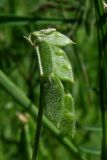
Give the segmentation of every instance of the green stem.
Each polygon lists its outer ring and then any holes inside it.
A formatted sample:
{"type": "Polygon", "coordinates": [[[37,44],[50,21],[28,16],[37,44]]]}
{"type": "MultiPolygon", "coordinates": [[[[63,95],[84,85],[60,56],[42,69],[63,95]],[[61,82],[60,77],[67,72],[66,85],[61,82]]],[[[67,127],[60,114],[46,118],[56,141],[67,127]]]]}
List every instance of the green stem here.
{"type": "Polygon", "coordinates": [[[101,151],[99,150],[94,149],[96,148],[89,148],[80,146],[79,148],[81,152],[83,152],[87,154],[92,154],[98,156],[102,155],[101,154],[101,151]]]}
{"type": "Polygon", "coordinates": [[[19,159],[23,159],[22,160],[25,158],[27,160],[31,160],[31,156],[32,150],[30,142],[31,142],[31,138],[30,140],[31,136],[30,138],[29,127],[27,123],[26,124],[22,124],[21,129],[21,133],[19,134],[21,134],[19,146],[18,150],[19,154],[19,159]]]}
{"type": "Polygon", "coordinates": [[[31,159],[32,148],[31,147],[31,142],[30,144],[31,140],[30,133],[28,124],[25,124],[24,126],[25,138],[25,142],[26,146],[25,144],[26,149],[26,153],[27,159],[26,160],[28,159],[29,160],[31,159]]]}
{"type": "Polygon", "coordinates": [[[79,20],[74,19],[70,19],[60,18],[55,17],[54,19],[54,17],[44,18],[40,17],[26,16],[19,16],[13,15],[9,14],[11,15],[0,14],[0,24],[11,23],[15,23],[13,24],[20,23],[24,23],[25,24],[30,23],[34,22],[32,23],[37,22],[46,22],[46,21],[51,23],[51,22],[55,21],[53,22],[55,23],[59,22],[58,23],[62,22],[65,23],[70,22],[71,23],[75,23],[79,20]]]}
{"type": "Polygon", "coordinates": [[[37,126],[36,133],[34,145],[33,151],[32,160],[36,160],[37,159],[38,149],[40,138],[41,131],[42,125],[43,110],[44,108],[43,100],[44,98],[43,99],[44,95],[44,85],[43,72],[43,68],[42,67],[40,54],[38,49],[38,45],[37,48],[34,44],[34,48],[36,51],[37,55],[38,65],[40,77],[40,94],[39,107],[38,111],[37,126]]]}
{"type": "Polygon", "coordinates": [[[44,90],[43,92],[44,88],[44,83],[41,79],[40,88],[40,94],[39,109],[38,113],[37,126],[35,139],[33,152],[32,159],[32,160],[36,160],[37,159],[38,149],[40,138],[42,124],[43,110],[44,106],[43,105],[43,100],[44,92],[43,94],[44,90]]]}

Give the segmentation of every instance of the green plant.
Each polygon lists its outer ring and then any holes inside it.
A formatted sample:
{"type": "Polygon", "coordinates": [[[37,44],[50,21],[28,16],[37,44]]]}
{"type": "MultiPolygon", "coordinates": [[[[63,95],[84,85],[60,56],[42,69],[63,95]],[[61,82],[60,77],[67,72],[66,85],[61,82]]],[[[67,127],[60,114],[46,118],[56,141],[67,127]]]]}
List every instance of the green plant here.
{"type": "MultiPolygon", "coordinates": [[[[37,123],[39,98],[40,94],[39,89],[40,82],[38,73],[36,55],[31,47],[28,46],[22,35],[27,35],[33,31],[39,30],[40,28],[53,27],[72,38],[77,42],[77,45],[70,45],[64,48],[70,61],[73,66],[73,70],[75,74],[75,86],[71,83],[60,80],[64,87],[62,88],[71,88],[70,93],[67,94],[66,98],[71,97],[71,92],[75,103],[76,113],[76,129],[75,138],[73,138],[65,132],[63,127],[59,128],[58,123],[60,116],[54,121],[47,111],[44,105],[43,123],[37,160],[60,160],[82,160],[84,156],[84,160],[99,160],[107,158],[107,110],[106,112],[107,100],[106,96],[107,94],[107,49],[106,51],[107,45],[106,43],[107,39],[107,10],[103,5],[103,0],[99,0],[89,1],[90,0],[73,1],[57,0],[52,1],[44,0],[30,1],[22,0],[0,0],[0,43],[1,43],[0,48],[0,160],[12,160],[27,159],[31,160],[32,154],[32,146],[34,139],[37,123]],[[28,121],[23,124],[15,114],[19,113],[26,117],[26,112],[30,116],[28,121]],[[96,42],[98,38],[99,43],[96,42]],[[95,18],[97,19],[95,24],[95,18]],[[100,85],[98,84],[100,79],[100,85]]],[[[32,35],[32,43],[37,38],[32,35]]],[[[49,82],[56,84],[50,77],[49,82]]],[[[59,76],[59,67],[53,70],[57,71],[59,76]]],[[[106,0],[105,2],[105,7],[106,7],[106,0]]]]}
{"type": "Polygon", "coordinates": [[[34,148],[32,159],[33,160],[37,158],[38,148],[40,136],[42,122],[43,110],[45,110],[45,114],[62,132],[62,133],[73,137],[74,135],[75,127],[75,123],[74,104],[73,99],[68,87],[67,88],[67,83],[73,84],[72,83],[74,82],[73,77],[72,68],[70,63],[66,55],[66,54],[62,48],[65,46],[73,43],[69,38],[58,32],[53,28],[49,28],[51,29],[47,29],[31,33],[28,39],[34,48],[36,49],[38,64],[40,76],[40,100],[39,105],[38,118],[36,134],[34,148]]]}
{"type": "MultiPolygon", "coordinates": [[[[5,91],[11,95],[22,107],[24,111],[25,109],[29,114],[30,112],[30,114],[34,120],[35,122],[35,116],[37,119],[37,115],[38,109],[37,111],[37,106],[36,106],[31,102],[29,98],[27,98],[25,94],[24,95],[23,91],[18,88],[1,70],[0,69],[0,84],[5,91]]],[[[65,146],[66,149],[70,151],[74,157],[78,159],[83,160],[81,155],[80,152],[80,151],[77,145],[72,142],[71,140],[64,136],[61,136],[61,135],[60,131],[56,128],[50,120],[48,120],[46,116],[43,116],[43,123],[44,125],[49,131],[61,144],[65,146]]]]}

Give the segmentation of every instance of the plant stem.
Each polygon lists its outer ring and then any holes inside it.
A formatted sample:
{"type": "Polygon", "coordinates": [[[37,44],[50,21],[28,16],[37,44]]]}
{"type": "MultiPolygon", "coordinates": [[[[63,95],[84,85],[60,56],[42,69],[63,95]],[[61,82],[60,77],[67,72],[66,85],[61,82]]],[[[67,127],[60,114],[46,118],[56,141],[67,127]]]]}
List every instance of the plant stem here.
{"type": "Polygon", "coordinates": [[[32,23],[37,22],[50,22],[50,23],[54,21],[54,23],[61,23],[59,22],[63,23],[61,22],[66,23],[70,23],[68,22],[72,23],[76,23],[76,22],[81,20],[71,19],[59,18],[55,17],[54,19],[54,17],[44,18],[40,17],[26,16],[18,16],[9,14],[7,15],[0,14],[0,24],[3,24],[8,23],[6,24],[10,23],[9,24],[13,23],[11,24],[15,23],[13,24],[20,23],[18,24],[22,23],[20,24],[24,23],[25,24],[30,23],[34,22],[32,23]]]}
{"type": "Polygon", "coordinates": [[[21,129],[21,131],[20,136],[21,134],[20,141],[18,150],[19,154],[17,155],[19,155],[19,159],[24,159],[25,158],[27,160],[31,160],[32,148],[30,143],[31,141],[31,139],[29,131],[29,126],[26,122],[26,124],[22,124],[21,129]]]}
{"type": "Polygon", "coordinates": [[[44,85],[43,72],[43,68],[42,67],[40,54],[38,49],[38,45],[37,48],[34,44],[34,49],[35,49],[37,54],[35,55],[37,55],[38,65],[40,77],[40,92],[39,107],[38,111],[37,126],[36,133],[34,145],[32,157],[32,160],[36,160],[37,159],[38,149],[40,138],[41,131],[42,125],[42,119],[43,115],[44,103],[43,104],[44,98],[43,99],[44,95],[44,85]]]}
{"type": "Polygon", "coordinates": [[[39,108],[37,122],[37,126],[35,139],[33,151],[32,160],[36,160],[37,159],[38,149],[40,138],[42,124],[43,110],[44,106],[43,105],[43,100],[44,92],[43,94],[44,90],[43,92],[44,88],[44,83],[41,79],[40,86],[40,95],[39,108]]]}

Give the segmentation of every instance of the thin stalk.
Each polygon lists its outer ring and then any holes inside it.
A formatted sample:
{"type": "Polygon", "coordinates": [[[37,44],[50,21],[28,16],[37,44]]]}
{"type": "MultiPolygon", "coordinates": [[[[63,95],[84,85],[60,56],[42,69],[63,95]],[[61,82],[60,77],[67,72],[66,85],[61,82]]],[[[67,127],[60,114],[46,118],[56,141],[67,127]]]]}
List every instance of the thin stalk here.
{"type": "Polygon", "coordinates": [[[22,124],[21,129],[21,131],[20,136],[21,134],[20,141],[18,151],[19,152],[18,156],[19,154],[19,159],[21,159],[24,160],[22,159],[31,160],[31,157],[32,149],[30,141],[31,142],[30,132],[29,134],[29,128],[28,124],[22,124]]]}
{"type": "Polygon", "coordinates": [[[24,126],[25,138],[26,147],[25,145],[26,149],[25,147],[26,150],[26,154],[27,158],[26,160],[28,159],[29,160],[31,159],[31,155],[32,151],[31,145],[30,141],[31,142],[30,132],[28,124],[25,124],[24,126]]]}
{"type": "Polygon", "coordinates": [[[81,152],[83,152],[87,154],[92,154],[93,155],[100,156],[101,154],[100,150],[97,150],[93,148],[89,148],[80,146],[79,148],[81,152]]]}
{"type": "Polygon", "coordinates": [[[53,22],[54,20],[54,24],[56,22],[60,23],[58,22],[68,23],[66,22],[70,23],[68,22],[73,23],[75,23],[79,20],[75,19],[72,19],[68,18],[70,19],[62,18],[53,17],[45,18],[40,17],[26,16],[19,16],[13,15],[9,14],[11,15],[0,14],[0,24],[15,23],[13,24],[18,23],[25,23],[23,24],[30,23],[34,22],[32,23],[36,22],[41,21],[39,22],[44,22],[48,21],[49,22],[53,22]]]}
{"type": "Polygon", "coordinates": [[[39,144],[41,131],[42,125],[42,119],[43,115],[44,103],[43,104],[44,98],[43,99],[44,95],[44,84],[43,73],[43,69],[41,63],[40,52],[39,54],[38,46],[37,48],[34,44],[34,47],[36,51],[37,55],[38,65],[40,76],[40,94],[39,107],[38,111],[37,126],[36,133],[34,145],[32,157],[32,160],[36,160],[37,159],[38,151],[39,144]]]}
{"type": "Polygon", "coordinates": [[[35,139],[33,151],[32,160],[36,160],[37,159],[38,149],[40,138],[42,124],[43,110],[44,106],[43,105],[43,100],[44,92],[43,94],[44,90],[43,92],[44,88],[44,83],[41,79],[40,86],[40,95],[39,108],[37,122],[37,126],[35,139]]]}

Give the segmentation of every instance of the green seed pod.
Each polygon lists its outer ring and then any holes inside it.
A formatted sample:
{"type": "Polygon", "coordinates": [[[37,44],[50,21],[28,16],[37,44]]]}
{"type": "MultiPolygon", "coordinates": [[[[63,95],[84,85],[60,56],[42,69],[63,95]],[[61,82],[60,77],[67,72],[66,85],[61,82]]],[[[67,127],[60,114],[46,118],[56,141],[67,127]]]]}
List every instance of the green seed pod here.
{"type": "Polygon", "coordinates": [[[41,65],[40,63],[42,69],[43,75],[43,76],[46,80],[51,74],[53,69],[52,60],[51,51],[50,46],[47,42],[43,41],[39,41],[38,44],[38,49],[40,57],[40,61],[41,65]]]}
{"type": "Polygon", "coordinates": [[[72,83],[73,83],[74,79],[73,81],[73,74],[71,65],[64,51],[58,47],[51,45],[52,60],[53,64],[53,72],[57,77],[63,81],[68,81],[72,83]]]}
{"type": "Polygon", "coordinates": [[[63,113],[62,120],[60,122],[59,128],[63,134],[68,135],[74,137],[75,129],[75,115],[71,113],[67,112],[69,113],[63,113]]]}
{"type": "Polygon", "coordinates": [[[43,102],[42,106],[44,106],[45,110],[44,109],[45,114],[53,123],[57,125],[57,126],[64,134],[73,136],[74,135],[75,127],[75,119],[74,106],[73,99],[70,93],[66,93],[64,92],[69,92],[69,87],[74,81],[72,69],[69,59],[68,60],[66,53],[61,49],[67,45],[75,43],[74,42],[64,35],[58,32],[57,32],[55,28],[49,28],[51,29],[46,29],[34,32],[31,33],[28,39],[35,48],[36,46],[38,58],[41,78],[45,79],[45,81],[42,81],[44,89],[43,96],[43,102]]]}
{"type": "Polygon", "coordinates": [[[63,133],[65,134],[73,137],[75,132],[75,124],[76,120],[75,119],[74,104],[72,96],[70,93],[66,93],[64,96],[63,103],[63,115],[61,120],[60,123],[59,127],[62,132],[63,133]]]}
{"type": "Polygon", "coordinates": [[[58,126],[60,121],[62,118],[62,112],[63,102],[64,90],[63,86],[61,82],[56,76],[52,76],[50,80],[49,78],[47,82],[45,85],[44,101],[45,111],[45,115],[53,122],[58,126]]]}
{"type": "Polygon", "coordinates": [[[72,95],[69,93],[65,93],[64,98],[63,107],[64,105],[63,110],[66,110],[67,112],[71,112],[73,115],[75,111],[74,110],[74,101],[72,95]]]}

